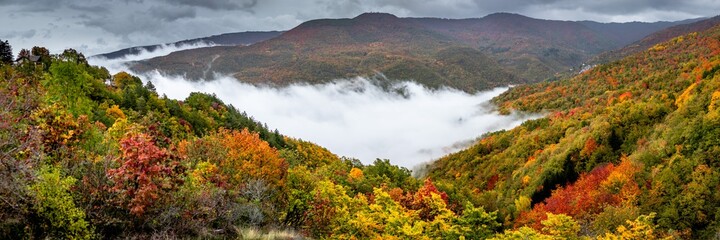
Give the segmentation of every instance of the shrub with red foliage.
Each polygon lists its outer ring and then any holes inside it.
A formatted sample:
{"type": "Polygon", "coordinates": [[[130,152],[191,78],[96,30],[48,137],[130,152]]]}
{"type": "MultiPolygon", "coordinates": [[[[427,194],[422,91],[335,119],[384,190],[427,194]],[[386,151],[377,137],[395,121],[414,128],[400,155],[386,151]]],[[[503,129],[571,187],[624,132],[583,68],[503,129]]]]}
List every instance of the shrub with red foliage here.
{"type": "Polygon", "coordinates": [[[330,227],[332,223],[332,219],[336,216],[336,208],[332,206],[330,199],[323,197],[317,194],[309,203],[310,207],[308,211],[305,212],[303,217],[304,219],[305,228],[303,230],[305,233],[311,236],[326,236],[332,232],[330,227]]]}
{"type": "Polygon", "coordinates": [[[499,179],[499,175],[497,174],[495,174],[488,179],[485,190],[493,190],[499,179]]]}
{"type": "Polygon", "coordinates": [[[623,161],[619,165],[609,164],[602,165],[597,167],[588,173],[584,174],[574,183],[565,187],[559,188],[553,191],[551,196],[542,203],[536,204],[531,211],[522,212],[516,220],[515,225],[518,226],[529,225],[534,228],[538,229],[542,228],[541,221],[547,218],[546,213],[563,214],[570,216],[576,219],[584,219],[594,214],[600,213],[606,205],[617,206],[625,200],[633,198],[639,190],[637,183],[632,178],[633,174],[638,171],[638,167],[633,165],[628,159],[623,157],[623,161]]]}
{"type": "Polygon", "coordinates": [[[448,201],[448,195],[444,192],[439,191],[430,179],[426,179],[423,186],[421,187],[413,194],[409,192],[403,197],[398,196],[397,190],[392,193],[393,199],[401,203],[405,208],[413,210],[417,210],[420,218],[427,221],[431,221],[435,218],[436,214],[429,202],[432,198],[432,194],[438,194],[447,205],[448,201]]]}
{"type": "Polygon", "coordinates": [[[152,138],[145,134],[136,134],[126,137],[120,141],[120,145],[122,156],[116,160],[120,162],[120,167],[115,169],[109,169],[107,172],[108,177],[114,182],[114,186],[110,190],[119,194],[120,200],[129,210],[131,214],[140,217],[167,192],[178,186],[181,180],[178,176],[182,169],[178,162],[167,151],[156,146],[152,138]]]}

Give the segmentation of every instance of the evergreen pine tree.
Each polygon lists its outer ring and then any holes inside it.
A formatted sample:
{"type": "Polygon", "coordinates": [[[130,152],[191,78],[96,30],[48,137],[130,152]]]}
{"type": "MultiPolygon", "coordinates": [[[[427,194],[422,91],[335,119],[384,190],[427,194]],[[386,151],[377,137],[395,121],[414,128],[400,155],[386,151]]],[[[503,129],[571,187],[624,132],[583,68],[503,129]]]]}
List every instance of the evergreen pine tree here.
{"type": "Polygon", "coordinates": [[[4,41],[0,41],[0,64],[12,64],[13,60],[13,56],[12,49],[8,41],[4,41]]]}
{"type": "Polygon", "coordinates": [[[152,92],[156,92],[156,89],[153,83],[149,80],[148,80],[145,86],[146,88],[152,92]]]}

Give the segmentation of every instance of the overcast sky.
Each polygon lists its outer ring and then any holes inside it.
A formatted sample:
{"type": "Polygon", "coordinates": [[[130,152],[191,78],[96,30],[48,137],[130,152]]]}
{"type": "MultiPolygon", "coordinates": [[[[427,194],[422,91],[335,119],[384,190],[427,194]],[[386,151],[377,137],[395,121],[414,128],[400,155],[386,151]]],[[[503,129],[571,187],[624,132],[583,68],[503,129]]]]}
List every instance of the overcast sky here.
{"type": "Polygon", "coordinates": [[[592,20],[604,22],[679,20],[691,18],[714,16],[720,13],[720,0],[475,0],[0,0],[0,39],[9,40],[15,51],[37,45],[46,46],[54,52],[71,47],[91,55],[132,46],[171,42],[223,33],[256,30],[287,30],[304,21],[319,18],[349,18],[368,11],[391,13],[401,17],[423,17],[464,18],[481,17],[494,12],[513,12],[536,18],[566,20],[592,20]]]}

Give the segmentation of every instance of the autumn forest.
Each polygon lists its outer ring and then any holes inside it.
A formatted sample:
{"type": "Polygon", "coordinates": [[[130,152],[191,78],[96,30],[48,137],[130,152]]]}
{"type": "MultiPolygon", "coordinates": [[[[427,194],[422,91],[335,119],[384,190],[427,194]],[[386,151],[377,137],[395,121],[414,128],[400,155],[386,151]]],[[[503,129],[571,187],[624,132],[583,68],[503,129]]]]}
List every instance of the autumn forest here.
{"type": "MultiPolygon", "coordinates": [[[[317,144],[286,135],[210,93],[194,92],[181,101],[159,94],[153,82],[127,72],[110,72],[106,67],[90,65],[84,54],[72,49],[54,53],[42,46],[22,50],[14,57],[9,41],[0,44],[0,238],[22,239],[482,239],[718,239],[720,231],[720,25],[697,31],[683,32],[640,51],[628,52],[580,73],[547,74],[548,80],[518,85],[492,100],[500,114],[519,112],[540,114],[544,117],[527,121],[515,128],[484,134],[466,149],[446,155],[417,172],[393,164],[387,159],[376,159],[371,165],[350,157],[342,157],[317,144]]],[[[465,54],[479,66],[492,66],[494,76],[510,76],[478,51],[452,46],[428,53],[404,56],[395,62],[443,59],[457,64],[473,62],[453,58],[465,54]]],[[[463,80],[456,85],[471,90],[487,86],[467,76],[485,72],[471,67],[446,74],[463,80]]],[[[420,34],[436,45],[437,34],[415,29],[405,37],[420,34]]],[[[513,62],[525,55],[505,53],[513,62]]],[[[353,46],[355,50],[369,48],[364,42],[353,46]]],[[[345,64],[361,61],[353,55],[345,64]]],[[[445,67],[440,61],[427,69],[445,67]]],[[[513,69],[522,69],[524,65],[514,62],[513,69]]],[[[297,37],[298,30],[285,37],[297,37]]]]}

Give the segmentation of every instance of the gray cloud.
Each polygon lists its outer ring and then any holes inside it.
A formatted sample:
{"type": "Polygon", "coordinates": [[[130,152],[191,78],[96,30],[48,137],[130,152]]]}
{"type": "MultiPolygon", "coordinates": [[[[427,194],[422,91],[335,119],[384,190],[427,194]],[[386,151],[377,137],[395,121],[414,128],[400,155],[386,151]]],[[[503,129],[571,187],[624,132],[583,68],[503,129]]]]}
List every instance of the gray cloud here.
{"type": "Polygon", "coordinates": [[[112,34],[119,36],[126,36],[132,33],[139,32],[147,32],[160,27],[162,16],[155,16],[150,14],[134,13],[120,15],[122,14],[104,16],[92,15],[86,15],[88,14],[77,16],[82,19],[79,23],[89,27],[95,27],[100,28],[112,34]]]}
{"type": "Polygon", "coordinates": [[[590,0],[441,0],[437,1],[429,0],[375,0],[376,6],[391,6],[408,10],[410,15],[445,17],[480,17],[495,12],[512,12],[541,18],[550,16],[554,19],[569,20],[583,20],[612,21],[616,19],[626,19],[643,21],[678,20],[688,17],[714,16],[720,12],[720,2],[713,0],[691,0],[685,1],[663,0],[606,0],[602,1],[590,0]]]}
{"type": "Polygon", "coordinates": [[[349,18],[364,12],[388,12],[403,17],[425,17],[466,18],[481,17],[494,12],[513,12],[537,18],[567,20],[626,21],[643,21],[676,20],[712,16],[720,13],[720,0],[688,0],[684,1],[666,0],[607,0],[603,1],[589,0],[311,0],[305,1],[287,0],[67,0],[0,0],[0,20],[3,24],[0,35],[24,47],[39,45],[49,46],[53,51],[69,47],[79,48],[81,44],[88,44],[89,55],[132,46],[171,42],[229,32],[265,30],[287,30],[305,21],[318,18],[349,18]],[[104,44],[93,44],[98,37],[105,39],[104,44]],[[35,30],[37,34],[30,34],[29,30],[35,30]]]}
{"type": "Polygon", "coordinates": [[[97,13],[110,14],[111,12],[108,6],[98,5],[88,5],[83,3],[79,4],[73,3],[68,5],[69,8],[80,11],[85,12],[93,13],[97,13]]]}
{"type": "Polygon", "coordinates": [[[238,0],[166,0],[170,3],[175,4],[180,4],[190,6],[198,7],[202,7],[214,10],[246,10],[250,11],[258,2],[258,0],[236,1],[238,0]]]}
{"type": "Polygon", "coordinates": [[[179,19],[186,18],[196,18],[196,10],[192,8],[186,8],[188,7],[181,8],[167,7],[163,7],[153,6],[148,11],[151,15],[164,21],[171,22],[179,19]]]}
{"type": "Polygon", "coordinates": [[[32,29],[34,30],[28,30],[24,32],[23,31],[20,35],[20,37],[25,38],[31,38],[35,36],[36,32],[36,30],[32,29]]]}
{"type": "Polygon", "coordinates": [[[33,29],[32,30],[22,31],[12,31],[4,33],[0,35],[1,36],[5,38],[19,38],[26,39],[31,38],[35,36],[37,31],[33,29]]]}
{"type": "Polygon", "coordinates": [[[5,5],[11,5],[20,6],[19,11],[26,12],[46,12],[53,11],[57,9],[63,5],[63,1],[49,0],[0,0],[0,6],[5,5]]]}

